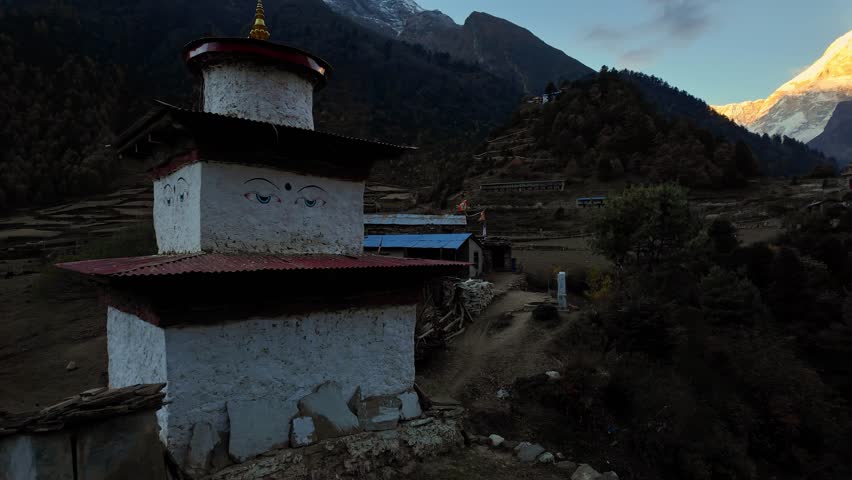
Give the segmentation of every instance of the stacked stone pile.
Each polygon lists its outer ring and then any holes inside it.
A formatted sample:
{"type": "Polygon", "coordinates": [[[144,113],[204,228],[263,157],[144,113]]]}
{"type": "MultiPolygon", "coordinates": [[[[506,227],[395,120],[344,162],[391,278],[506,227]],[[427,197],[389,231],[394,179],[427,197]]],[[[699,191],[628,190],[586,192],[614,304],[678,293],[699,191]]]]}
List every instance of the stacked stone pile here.
{"type": "Polygon", "coordinates": [[[432,296],[430,291],[426,296],[426,300],[419,307],[416,337],[419,355],[424,349],[445,344],[465,332],[468,324],[474,322],[476,317],[480,315],[495,297],[493,283],[475,279],[463,280],[452,278],[447,278],[442,281],[439,294],[432,296]],[[436,302],[435,297],[441,299],[436,302]]]}
{"type": "Polygon", "coordinates": [[[473,316],[479,316],[495,298],[495,292],[493,283],[474,279],[469,280],[455,284],[457,295],[460,295],[460,300],[466,310],[473,316]]]}

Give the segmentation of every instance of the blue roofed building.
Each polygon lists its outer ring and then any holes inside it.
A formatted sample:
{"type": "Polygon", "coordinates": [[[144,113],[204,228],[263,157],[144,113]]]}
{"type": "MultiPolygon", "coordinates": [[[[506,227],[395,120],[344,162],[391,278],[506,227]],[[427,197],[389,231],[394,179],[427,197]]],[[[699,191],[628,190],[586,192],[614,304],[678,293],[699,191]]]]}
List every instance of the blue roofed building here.
{"type": "Polygon", "coordinates": [[[366,235],[364,245],[365,251],[383,255],[411,258],[436,259],[466,261],[471,263],[470,274],[472,278],[481,276],[483,272],[483,247],[479,240],[471,233],[454,233],[452,234],[408,234],[366,235]]]}

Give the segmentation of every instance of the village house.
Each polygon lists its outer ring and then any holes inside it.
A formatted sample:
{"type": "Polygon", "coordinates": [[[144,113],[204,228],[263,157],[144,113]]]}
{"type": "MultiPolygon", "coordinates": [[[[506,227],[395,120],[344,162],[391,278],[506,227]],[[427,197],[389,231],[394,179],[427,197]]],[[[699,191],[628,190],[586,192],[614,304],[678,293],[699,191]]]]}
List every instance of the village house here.
{"type": "Polygon", "coordinates": [[[388,256],[410,258],[416,258],[464,261],[470,263],[469,274],[470,278],[477,278],[483,274],[483,248],[481,242],[471,233],[459,233],[457,234],[408,234],[386,235],[369,235],[365,238],[364,245],[365,250],[372,251],[388,256]]]}
{"type": "Polygon", "coordinates": [[[227,446],[227,457],[243,461],[278,446],[302,447],[318,441],[364,431],[388,429],[420,415],[418,396],[414,391],[414,333],[418,290],[428,278],[470,271],[467,263],[481,248],[469,235],[463,243],[471,254],[419,259],[364,254],[364,189],[373,162],[393,158],[411,150],[407,147],[355,139],[314,130],[313,95],[326,84],[331,67],[316,55],[270,41],[260,3],[250,38],[202,38],[183,47],[183,59],[200,81],[200,110],[188,110],[165,104],[132,127],[118,146],[125,156],[153,157],[158,162],[154,171],[154,224],[159,255],[66,263],[59,266],[100,280],[106,293],[109,386],[166,383],[164,405],[157,413],[161,441],[183,469],[199,476],[215,468],[212,452],[227,446]]]}
{"type": "Polygon", "coordinates": [[[364,215],[365,231],[366,235],[389,234],[412,234],[435,233],[466,233],[468,228],[468,221],[467,216],[454,214],[440,215],[429,215],[405,213],[394,213],[390,214],[368,214],[364,215]]]}

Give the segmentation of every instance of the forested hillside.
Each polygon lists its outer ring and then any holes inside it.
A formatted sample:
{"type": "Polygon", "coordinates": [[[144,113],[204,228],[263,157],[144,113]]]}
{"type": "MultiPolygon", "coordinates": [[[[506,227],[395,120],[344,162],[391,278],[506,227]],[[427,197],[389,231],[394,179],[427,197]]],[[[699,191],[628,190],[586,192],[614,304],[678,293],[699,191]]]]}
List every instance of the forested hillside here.
{"type": "Polygon", "coordinates": [[[644,182],[675,182],[694,188],[727,188],[745,186],[749,177],[786,174],[797,175],[810,174],[818,164],[829,162],[823,155],[792,139],[762,137],[749,132],[710,110],[705,103],[652,77],[632,72],[619,72],[604,68],[597,76],[563,84],[557,99],[545,104],[522,104],[509,124],[493,133],[489,141],[477,149],[470,169],[474,174],[500,177],[506,180],[541,179],[553,177],[590,178],[606,181],[619,178],[644,182]]]}
{"type": "MultiPolygon", "coordinates": [[[[240,2],[190,2],[186,0],[142,2],[85,0],[69,2],[28,2],[7,0],[0,3],[0,104],[2,123],[0,134],[0,208],[55,201],[63,197],[101,190],[111,184],[118,169],[108,147],[111,137],[147,110],[153,97],[187,105],[191,102],[192,80],[179,58],[183,44],[204,35],[245,36],[254,10],[240,2]]],[[[425,49],[385,38],[331,12],[320,0],[284,0],[267,2],[267,18],[274,40],[308,49],[329,61],[335,69],[328,87],[318,96],[315,110],[318,128],[347,134],[415,144],[423,147],[417,158],[405,162],[410,178],[428,175],[431,156],[446,148],[463,149],[506,119],[520,96],[520,90],[477,67],[449,60],[449,55],[428,53],[425,49]]],[[[393,174],[394,165],[388,165],[384,173],[393,174]]]]}
{"type": "Polygon", "coordinates": [[[658,111],[667,117],[685,119],[696,126],[728,140],[745,143],[760,160],[763,172],[768,175],[801,175],[810,173],[818,164],[832,161],[819,152],[809,148],[806,144],[790,137],[759,135],[754,133],[712,110],[704,101],[691,95],[687,92],[670,85],[662,79],[637,72],[622,70],[619,75],[638,86],[646,100],[652,103],[658,111]]]}

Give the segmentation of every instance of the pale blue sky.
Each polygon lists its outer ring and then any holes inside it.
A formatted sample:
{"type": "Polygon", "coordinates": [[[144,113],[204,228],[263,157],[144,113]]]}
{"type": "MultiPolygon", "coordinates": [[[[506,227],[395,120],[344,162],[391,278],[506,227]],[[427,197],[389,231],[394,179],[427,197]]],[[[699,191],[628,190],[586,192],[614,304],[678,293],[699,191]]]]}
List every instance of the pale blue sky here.
{"type": "Polygon", "coordinates": [[[417,0],[424,9],[440,9],[461,24],[472,11],[482,11],[509,20],[530,30],[540,38],[596,70],[602,65],[629,68],[656,75],[712,104],[719,104],[765,97],[819,57],[831,42],[852,29],[852,0],[417,0]]]}

